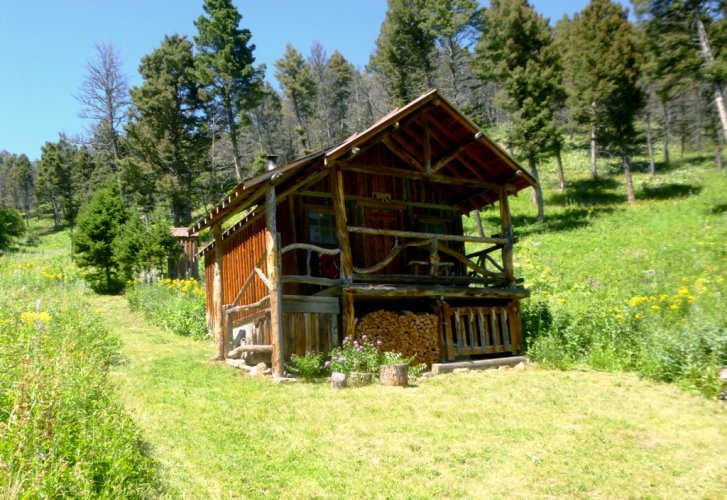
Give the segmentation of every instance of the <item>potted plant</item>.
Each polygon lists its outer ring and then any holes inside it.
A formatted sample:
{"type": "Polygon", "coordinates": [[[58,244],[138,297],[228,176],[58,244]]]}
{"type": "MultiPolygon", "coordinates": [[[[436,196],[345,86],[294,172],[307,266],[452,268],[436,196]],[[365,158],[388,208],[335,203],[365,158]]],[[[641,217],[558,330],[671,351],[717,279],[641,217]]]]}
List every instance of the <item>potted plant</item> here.
{"type": "Polygon", "coordinates": [[[378,370],[380,363],[380,355],[377,343],[368,340],[364,335],[360,341],[348,337],[344,339],[341,347],[334,348],[331,352],[331,358],[326,365],[332,371],[332,383],[334,388],[340,388],[344,386],[355,387],[371,384],[373,377],[373,373],[378,370]]]}

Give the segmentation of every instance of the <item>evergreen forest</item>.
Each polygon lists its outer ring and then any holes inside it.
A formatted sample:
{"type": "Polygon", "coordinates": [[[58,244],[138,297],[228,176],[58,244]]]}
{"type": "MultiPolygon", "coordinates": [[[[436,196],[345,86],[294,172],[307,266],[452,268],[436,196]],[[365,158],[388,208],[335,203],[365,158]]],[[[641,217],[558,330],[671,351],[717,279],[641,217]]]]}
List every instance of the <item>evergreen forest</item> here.
{"type": "MultiPolygon", "coordinates": [[[[309,48],[289,45],[274,65],[275,83],[264,79],[265,68],[255,63],[255,35],[245,28],[243,15],[231,0],[204,0],[193,38],[165,33],[158,47],[138,61],[142,84],[131,88],[120,64],[119,48],[108,42],[99,43],[77,95],[80,114],[92,124],[88,134],[47,140],[39,160],[31,162],[23,151],[0,153],[0,205],[17,210],[28,221],[31,216],[51,216],[56,227],[75,227],[81,208],[99,188],[115,185],[124,206],[150,225],[156,214],[176,226],[187,225],[239,181],[262,168],[266,154],[277,154],[281,163],[337,143],[429,89],[436,88],[510,152],[537,178],[540,163],[557,158],[559,188],[567,186],[562,164],[565,150],[589,149],[591,177],[597,179],[600,161],[619,158],[630,203],[636,200],[631,173],[633,155],[648,154],[650,173],[657,172],[655,155],[663,154],[662,168],[669,165],[670,156],[692,150],[720,152],[727,132],[727,120],[721,86],[727,76],[727,23],[722,2],[699,0],[635,0],[632,11],[612,0],[594,0],[572,18],[546,20],[525,0],[491,1],[487,9],[475,0],[391,0],[367,66],[357,69],[335,48],[315,43],[309,48]]],[[[548,215],[539,189],[535,196],[540,221],[548,215]]]]}

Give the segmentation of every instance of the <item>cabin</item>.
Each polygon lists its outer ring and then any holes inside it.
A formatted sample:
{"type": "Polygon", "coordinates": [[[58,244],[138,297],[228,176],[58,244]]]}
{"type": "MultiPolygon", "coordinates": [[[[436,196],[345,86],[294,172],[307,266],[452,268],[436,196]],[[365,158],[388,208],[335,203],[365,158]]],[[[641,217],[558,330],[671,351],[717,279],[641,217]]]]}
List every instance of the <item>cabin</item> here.
{"type": "Polygon", "coordinates": [[[437,352],[441,362],[520,351],[522,342],[519,302],[530,294],[513,274],[513,234],[508,197],[535,185],[537,181],[440,94],[433,89],[407,105],[392,111],[366,130],[341,143],[280,166],[270,157],[267,171],[240,182],[221,202],[188,229],[190,234],[211,228],[215,239],[199,252],[204,259],[207,310],[210,326],[214,331],[220,360],[239,341],[255,349],[272,351],[273,374],[281,376],[289,356],[310,351],[326,352],[347,337],[354,337],[363,317],[378,310],[401,311],[435,317],[437,352]],[[464,234],[463,216],[490,206],[499,214],[499,225],[488,235],[480,223],[474,235],[464,234]],[[232,337],[240,329],[244,331],[244,339],[232,337]]]}
{"type": "Polygon", "coordinates": [[[171,259],[168,263],[168,274],[171,279],[179,279],[190,278],[199,279],[198,264],[197,254],[198,254],[199,233],[189,233],[186,227],[171,227],[171,235],[180,246],[182,251],[176,259],[171,259]]]}

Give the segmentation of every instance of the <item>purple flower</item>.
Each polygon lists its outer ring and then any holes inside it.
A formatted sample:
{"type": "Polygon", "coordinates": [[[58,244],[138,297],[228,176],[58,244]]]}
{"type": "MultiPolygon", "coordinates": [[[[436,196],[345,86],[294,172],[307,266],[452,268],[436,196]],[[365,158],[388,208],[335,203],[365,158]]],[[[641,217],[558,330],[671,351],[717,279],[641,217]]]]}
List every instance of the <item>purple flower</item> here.
{"type": "Polygon", "coordinates": [[[378,346],[382,345],[382,341],[380,339],[376,341],[376,345],[378,346]]]}
{"type": "Polygon", "coordinates": [[[367,336],[365,335],[363,335],[362,338],[363,341],[366,341],[367,340],[367,336]]]}
{"type": "Polygon", "coordinates": [[[325,361],[324,366],[324,367],[328,367],[330,365],[330,361],[325,361]]]}

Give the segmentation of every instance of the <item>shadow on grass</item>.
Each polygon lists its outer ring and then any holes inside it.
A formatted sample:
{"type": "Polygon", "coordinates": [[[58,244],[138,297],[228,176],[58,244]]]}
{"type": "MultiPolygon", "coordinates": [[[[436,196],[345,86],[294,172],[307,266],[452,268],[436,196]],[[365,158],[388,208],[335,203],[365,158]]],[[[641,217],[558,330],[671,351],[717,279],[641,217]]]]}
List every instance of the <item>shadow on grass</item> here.
{"type": "Polygon", "coordinates": [[[722,214],[727,213],[727,203],[722,203],[724,204],[718,204],[706,210],[707,214],[707,215],[711,215],[722,214]]]}
{"type": "Polygon", "coordinates": [[[590,225],[593,219],[605,215],[613,213],[617,210],[612,207],[605,206],[603,207],[596,207],[570,208],[558,213],[552,214],[548,214],[546,209],[545,221],[541,225],[537,221],[537,217],[528,215],[519,215],[513,216],[512,220],[516,235],[522,237],[537,234],[568,231],[584,227],[590,225]]]}
{"type": "Polygon", "coordinates": [[[561,206],[578,205],[592,206],[595,205],[613,205],[627,202],[625,195],[616,192],[620,185],[617,180],[609,177],[602,177],[594,180],[590,179],[586,179],[570,182],[566,190],[551,195],[548,200],[549,203],[561,206]]]}
{"type": "Polygon", "coordinates": [[[682,198],[698,194],[702,191],[702,187],[697,185],[676,183],[670,183],[666,184],[654,186],[643,185],[641,194],[637,198],[652,200],[663,200],[675,198],[682,198]]]}

